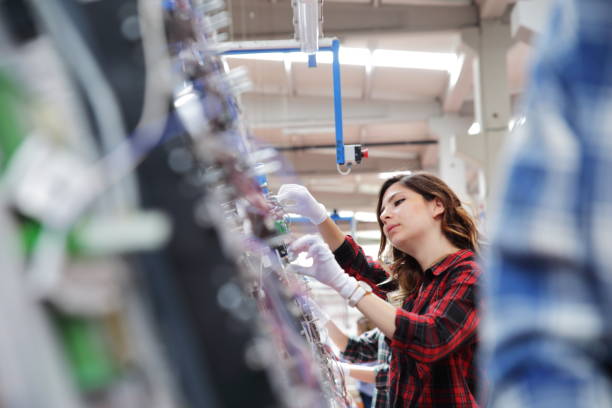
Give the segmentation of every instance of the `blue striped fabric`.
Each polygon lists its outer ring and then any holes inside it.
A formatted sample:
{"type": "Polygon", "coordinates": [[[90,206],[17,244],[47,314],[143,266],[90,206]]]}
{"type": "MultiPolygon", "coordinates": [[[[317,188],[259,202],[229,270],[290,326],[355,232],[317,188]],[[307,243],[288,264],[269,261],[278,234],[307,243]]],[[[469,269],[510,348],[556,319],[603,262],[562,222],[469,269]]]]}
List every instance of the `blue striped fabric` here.
{"type": "Polygon", "coordinates": [[[498,210],[493,211],[492,243],[485,281],[487,309],[483,331],[485,367],[490,381],[492,407],[612,407],[612,196],[612,0],[564,0],[555,3],[545,33],[540,37],[525,102],[526,123],[510,137],[506,170],[498,210]]]}

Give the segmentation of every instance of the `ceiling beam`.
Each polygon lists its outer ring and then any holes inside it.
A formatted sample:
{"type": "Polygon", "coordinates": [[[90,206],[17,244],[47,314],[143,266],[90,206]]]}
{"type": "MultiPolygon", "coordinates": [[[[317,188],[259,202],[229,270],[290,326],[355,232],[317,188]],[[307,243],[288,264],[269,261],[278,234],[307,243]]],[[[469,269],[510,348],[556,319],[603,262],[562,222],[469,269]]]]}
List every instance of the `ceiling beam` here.
{"type": "Polygon", "coordinates": [[[470,126],[474,120],[472,117],[466,117],[453,114],[449,114],[439,117],[434,117],[430,118],[429,123],[430,133],[437,136],[438,138],[448,134],[457,135],[466,135],[470,126]]]}
{"type": "Polygon", "coordinates": [[[458,55],[457,65],[449,76],[449,80],[443,98],[443,108],[444,112],[452,113],[456,113],[460,111],[464,102],[470,94],[472,87],[472,74],[474,60],[474,56],[469,53],[463,52],[458,55]]]}
{"type": "Polygon", "coordinates": [[[291,60],[285,54],[284,63],[284,67],[287,83],[287,94],[290,96],[296,96],[296,90],[294,82],[293,69],[291,60]]]}
{"type": "Polygon", "coordinates": [[[512,11],[510,20],[512,37],[514,42],[523,42],[527,44],[532,44],[533,39],[538,33],[542,32],[545,25],[548,19],[550,6],[553,1],[547,0],[541,0],[537,1],[520,1],[516,3],[512,11]]]}
{"type": "Polygon", "coordinates": [[[474,62],[477,55],[476,48],[478,47],[479,33],[477,28],[468,28],[461,31],[459,43],[455,51],[458,57],[456,65],[450,73],[448,82],[443,98],[443,111],[449,113],[456,113],[460,111],[465,101],[471,93],[473,80],[472,76],[474,62]]]}
{"type": "Polygon", "coordinates": [[[506,9],[510,3],[510,0],[480,0],[480,18],[485,19],[499,18],[505,13],[506,9]]]}
{"type": "Polygon", "coordinates": [[[372,97],[373,83],[373,75],[374,67],[370,60],[364,67],[364,78],[362,98],[364,100],[368,100],[372,97]]]}
{"type": "MultiPolygon", "coordinates": [[[[329,97],[290,97],[274,95],[252,94],[245,94],[242,98],[242,104],[251,128],[313,127],[322,126],[333,126],[334,122],[333,107],[333,99],[329,97]]],[[[348,99],[343,101],[343,120],[345,124],[364,124],[410,122],[427,120],[430,116],[438,116],[441,111],[440,103],[436,101],[406,102],[390,101],[368,101],[348,99]]]]}
{"type": "MultiPolygon", "coordinates": [[[[478,9],[475,5],[452,6],[437,6],[391,5],[385,4],[375,8],[370,4],[338,3],[326,2],[323,7],[322,15],[324,19],[323,29],[325,36],[337,36],[382,34],[391,32],[408,33],[455,30],[478,25],[478,9]]],[[[262,0],[233,0],[231,9],[233,41],[239,41],[259,39],[294,38],[293,18],[293,10],[289,1],[274,3],[262,0]]]]}
{"type": "Polygon", "coordinates": [[[395,4],[407,6],[442,6],[449,7],[467,6],[472,4],[472,0],[384,0],[385,5],[395,4]]]}

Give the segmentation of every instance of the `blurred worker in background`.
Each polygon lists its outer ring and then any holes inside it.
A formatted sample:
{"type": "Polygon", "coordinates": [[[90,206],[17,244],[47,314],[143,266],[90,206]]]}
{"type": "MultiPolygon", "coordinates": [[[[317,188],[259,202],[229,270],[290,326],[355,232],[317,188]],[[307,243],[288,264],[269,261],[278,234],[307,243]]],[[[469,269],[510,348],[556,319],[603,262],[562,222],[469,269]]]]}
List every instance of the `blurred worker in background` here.
{"type": "Polygon", "coordinates": [[[314,260],[312,267],[294,266],[298,272],[312,276],[335,290],[363,313],[387,337],[391,350],[389,391],[390,407],[477,406],[477,385],[479,381],[475,357],[478,341],[476,333],[479,321],[476,294],[480,273],[476,260],[478,233],[474,221],[462,207],[456,195],[442,180],[430,174],[419,173],[388,179],[381,187],[376,210],[382,237],[378,257],[386,250],[391,251],[392,263],[388,272],[381,264],[369,261],[360,246],[349,236],[345,236],[327,214],[324,206],[316,201],[305,187],[285,184],[279,191],[278,198],[289,211],[309,218],[318,228],[325,242],[318,235],[298,238],[289,248],[293,254],[306,251],[314,260]],[[387,302],[387,293],[394,304],[387,302]]]}
{"type": "MultiPolygon", "coordinates": [[[[373,395],[375,392],[375,387],[374,382],[358,380],[358,390],[364,406],[364,408],[371,408],[372,404],[373,395]]],[[[363,316],[358,319],[357,324],[357,335],[359,336],[369,331],[374,329],[374,328],[366,317],[363,316]]],[[[373,361],[368,362],[364,362],[361,364],[368,366],[372,366],[377,362],[373,361]]],[[[388,366],[388,362],[386,365],[388,366]]]]}
{"type": "Polygon", "coordinates": [[[492,407],[556,407],[612,407],[612,0],[566,0],[555,3],[547,29],[540,38],[525,102],[527,115],[525,126],[512,136],[508,167],[492,237],[492,249],[486,287],[488,310],[484,326],[486,369],[492,384],[492,407]]]}
{"type": "Polygon", "coordinates": [[[377,328],[363,332],[359,329],[358,336],[347,336],[314,301],[308,301],[309,306],[321,325],[325,327],[330,337],[341,353],[341,357],[350,363],[341,363],[344,374],[364,383],[373,385],[372,393],[363,395],[361,386],[359,389],[364,407],[387,408],[389,391],[388,383],[389,365],[391,353],[390,348],[384,340],[384,335],[377,328]],[[364,363],[373,363],[365,366],[364,363]]]}

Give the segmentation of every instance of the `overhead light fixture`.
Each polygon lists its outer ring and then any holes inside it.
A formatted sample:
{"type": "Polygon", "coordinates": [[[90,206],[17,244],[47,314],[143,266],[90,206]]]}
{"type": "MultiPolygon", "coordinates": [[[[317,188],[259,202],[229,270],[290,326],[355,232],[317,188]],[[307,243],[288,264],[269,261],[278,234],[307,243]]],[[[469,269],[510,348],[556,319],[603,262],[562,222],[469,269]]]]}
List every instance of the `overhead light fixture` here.
{"type": "Polygon", "coordinates": [[[508,125],[508,130],[511,131],[512,131],[516,124],[516,119],[513,118],[509,120],[508,125]]]}
{"type": "Polygon", "coordinates": [[[468,134],[471,135],[476,135],[480,133],[481,132],[481,128],[480,123],[474,121],[468,130],[468,134]]]}
{"type": "Polygon", "coordinates": [[[378,184],[360,182],[357,187],[357,191],[362,194],[377,195],[380,190],[380,185],[378,184]]]}
{"type": "MultiPolygon", "coordinates": [[[[457,64],[457,55],[453,53],[444,53],[377,49],[372,52],[366,48],[359,48],[341,47],[339,57],[342,65],[385,67],[411,69],[439,70],[451,72],[457,64]]],[[[276,53],[244,54],[229,55],[225,58],[232,59],[255,60],[263,61],[294,62],[308,63],[308,56],[303,53],[286,53],[278,52],[276,53]]],[[[333,60],[332,54],[328,52],[319,52],[317,55],[317,64],[331,64],[333,60]]]]}
{"type": "MultiPolygon", "coordinates": [[[[300,52],[290,52],[286,53],[280,52],[271,52],[269,53],[241,54],[227,55],[226,58],[231,59],[244,59],[249,60],[287,62],[304,63],[308,63],[308,55],[300,52]]],[[[340,60],[343,65],[364,65],[367,60],[371,58],[371,53],[369,49],[359,48],[351,48],[341,47],[339,55],[340,60]]],[[[317,55],[317,64],[331,64],[333,61],[333,55],[328,52],[319,52],[317,55]]]]}
{"type": "Polygon", "coordinates": [[[449,89],[454,87],[456,85],[460,75],[463,69],[464,63],[466,59],[466,54],[462,53],[454,58],[456,58],[455,62],[452,67],[449,71],[450,76],[449,79],[449,89]]]}
{"type": "Polygon", "coordinates": [[[378,218],[375,212],[365,212],[359,211],[355,213],[355,218],[357,221],[366,222],[377,222],[378,218]]]}
{"type": "Polygon", "coordinates": [[[379,245],[377,244],[365,244],[360,246],[363,250],[366,256],[368,256],[374,259],[378,259],[378,253],[379,245]]]}
{"type": "Polygon", "coordinates": [[[357,231],[356,235],[357,239],[367,239],[378,240],[381,238],[381,234],[379,230],[367,230],[365,231],[357,231]]]}
{"type": "Polygon", "coordinates": [[[315,191],[335,193],[341,194],[354,193],[355,189],[355,185],[348,183],[343,184],[323,185],[315,185],[308,188],[312,191],[315,191]]]}
{"type": "Polygon", "coordinates": [[[282,129],[282,134],[286,136],[291,135],[299,135],[322,134],[326,134],[335,133],[335,128],[327,126],[314,126],[310,127],[286,127],[282,129]]]}
{"type": "Polygon", "coordinates": [[[377,175],[379,179],[383,179],[384,180],[397,176],[409,175],[413,173],[412,172],[408,170],[409,171],[402,171],[386,172],[382,172],[377,175]]]}
{"type": "Polygon", "coordinates": [[[513,118],[509,120],[508,127],[509,131],[515,130],[513,129],[524,125],[526,120],[525,116],[522,116],[518,118],[513,118]]]}
{"type": "Polygon", "coordinates": [[[457,56],[453,53],[441,53],[427,52],[405,51],[377,49],[372,53],[372,65],[379,67],[404,68],[450,71],[454,68],[457,62],[457,56]]]}

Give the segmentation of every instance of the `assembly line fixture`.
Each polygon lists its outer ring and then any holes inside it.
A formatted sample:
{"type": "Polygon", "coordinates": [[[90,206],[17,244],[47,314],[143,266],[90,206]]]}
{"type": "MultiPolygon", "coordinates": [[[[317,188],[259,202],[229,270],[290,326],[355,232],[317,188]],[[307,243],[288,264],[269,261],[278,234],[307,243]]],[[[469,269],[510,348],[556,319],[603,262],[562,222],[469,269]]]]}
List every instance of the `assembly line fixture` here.
{"type": "MultiPolygon", "coordinates": [[[[335,38],[324,38],[319,40],[318,52],[331,52],[333,56],[332,63],[333,87],[336,151],[336,162],[338,170],[343,175],[349,173],[352,165],[360,162],[363,157],[367,157],[367,155],[360,145],[345,145],[343,131],[343,113],[341,87],[340,58],[339,59],[340,44],[339,40],[335,38]],[[339,166],[347,166],[345,170],[339,166]]],[[[231,42],[224,43],[225,50],[222,55],[237,55],[254,54],[277,53],[287,53],[302,52],[300,42],[293,40],[270,40],[268,41],[253,41],[231,42]]],[[[309,59],[309,66],[313,66],[312,59],[309,59]]],[[[316,59],[314,59],[314,66],[316,66],[316,59]]]]}

